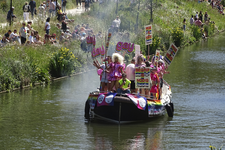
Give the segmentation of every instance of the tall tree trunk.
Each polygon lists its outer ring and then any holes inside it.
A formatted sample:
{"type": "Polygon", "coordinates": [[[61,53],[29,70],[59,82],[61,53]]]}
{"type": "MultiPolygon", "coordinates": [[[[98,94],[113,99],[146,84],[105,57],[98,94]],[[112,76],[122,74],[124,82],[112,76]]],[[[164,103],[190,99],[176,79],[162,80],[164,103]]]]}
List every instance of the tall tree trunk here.
{"type": "Polygon", "coordinates": [[[140,4],[140,0],[139,0],[138,9],[136,21],[136,32],[138,29],[138,22],[139,14],[140,4]]]}

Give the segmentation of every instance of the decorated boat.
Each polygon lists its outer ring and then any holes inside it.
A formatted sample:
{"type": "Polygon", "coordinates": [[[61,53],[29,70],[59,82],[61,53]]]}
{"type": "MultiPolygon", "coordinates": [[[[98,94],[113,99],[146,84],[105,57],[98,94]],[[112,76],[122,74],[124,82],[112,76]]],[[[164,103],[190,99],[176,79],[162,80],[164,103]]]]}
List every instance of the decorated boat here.
{"type": "Polygon", "coordinates": [[[102,93],[98,91],[91,92],[89,95],[85,105],[85,118],[90,121],[99,120],[120,124],[136,122],[141,121],[151,120],[154,117],[158,117],[163,116],[167,111],[167,113],[169,117],[173,117],[174,108],[173,105],[171,98],[172,98],[172,94],[171,89],[169,84],[168,84],[164,81],[163,85],[162,90],[161,98],[156,100],[157,99],[152,99],[148,98],[143,95],[135,94],[126,94],[108,93],[104,92],[102,93]]]}

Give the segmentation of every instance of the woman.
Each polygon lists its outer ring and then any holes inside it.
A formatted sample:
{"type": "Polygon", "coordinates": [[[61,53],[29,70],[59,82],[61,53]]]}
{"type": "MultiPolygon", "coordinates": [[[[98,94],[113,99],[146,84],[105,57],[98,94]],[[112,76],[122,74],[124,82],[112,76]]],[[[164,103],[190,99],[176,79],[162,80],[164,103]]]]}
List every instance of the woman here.
{"type": "Polygon", "coordinates": [[[50,22],[49,24],[50,20],[49,16],[46,20],[45,27],[46,34],[49,35],[50,29],[50,22]]]}
{"type": "Polygon", "coordinates": [[[118,86],[118,80],[122,78],[123,68],[124,68],[123,61],[124,60],[123,56],[122,56],[118,53],[113,53],[112,58],[112,62],[109,67],[110,70],[111,68],[111,72],[109,76],[109,80],[111,81],[111,86],[110,91],[112,91],[114,86],[115,86],[115,90],[117,90],[118,86]]]}
{"type": "MultiPolygon", "coordinates": [[[[144,63],[144,59],[142,55],[139,55],[137,58],[137,64],[136,62],[135,67],[142,67],[140,68],[145,67],[146,67],[146,64],[144,63]]],[[[141,88],[140,91],[141,94],[145,95],[147,89],[145,89],[141,88]]],[[[135,92],[139,91],[137,90],[139,89],[135,89],[135,92]]]]}

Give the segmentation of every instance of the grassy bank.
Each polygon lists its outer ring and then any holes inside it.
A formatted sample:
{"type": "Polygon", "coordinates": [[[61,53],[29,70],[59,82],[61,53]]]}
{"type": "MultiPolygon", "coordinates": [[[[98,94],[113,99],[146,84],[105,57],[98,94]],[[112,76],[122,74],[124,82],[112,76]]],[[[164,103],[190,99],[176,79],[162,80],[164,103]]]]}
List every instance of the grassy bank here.
{"type": "MultiPolygon", "coordinates": [[[[23,20],[23,6],[27,1],[29,4],[30,0],[12,0],[12,6],[16,7],[15,8],[14,13],[17,17],[17,20],[23,20]]],[[[5,23],[6,21],[7,12],[9,11],[10,7],[10,0],[1,0],[0,3],[0,23],[5,23]]],[[[66,8],[68,9],[71,9],[76,7],[76,0],[67,0],[68,4],[67,2],[66,8]]],[[[38,8],[43,1],[46,1],[44,0],[34,0],[36,3],[36,8],[38,11],[38,8]]],[[[59,3],[61,3],[61,0],[58,0],[59,3]]]]}
{"type": "MultiPolygon", "coordinates": [[[[29,46],[25,46],[21,47],[17,45],[8,46],[0,49],[0,91],[7,90],[28,85],[32,85],[36,82],[49,82],[51,77],[59,77],[81,71],[81,69],[85,69],[91,62],[90,53],[87,60],[87,55],[80,48],[80,41],[74,41],[67,45],[57,45],[59,46],[46,45],[37,47],[29,46]]],[[[215,22],[215,24],[210,24],[203,28],[207,33],[209,37],[217,32],[217,30],[225,30],[224,18],[225,17],[218,13],[216,9],[212,9],[207,3],[198,3],[194,1],[189,1],[183,0],[179,1],[171,0],[158,0],[153,2],[153,43],[151,46],[150,54],[154,54],[156,49],[161,49],[162,53],[166,51],[171,43],[174,43],[178,46],[186,46],[202,39],[201,36],[201,29],[195,26],[189,25],[189,20],[191,16],[200,11],[204,12],[207,11],[211,20],[215,22]],[[185,17],[187,21],[186,31],[182,31],[182,22],[185,17]]],[[[123,33],[113,35],[109,47],[109,52],[111,53],[115,51],[115,46],[119,40],[120,41],[132,42],[141,45],[141,51],[145,54],[147,54],[147,48],[144,41],[144,25],[149,24],[150,13],[150,5],[148,1],[137,1],[132,4],[127,0],[126,0],[119,3],[117,10],[115,1],[101,4],[97,3],[91,5],[91,11],[75,16],[69,16],[69,18],[76,20],[69,25],[72,30],[75,25],[88,23],[93,30],[95,35],[100,31],[105,34],[113,21],[117,15],[120,16],[121,22],[120,31],[123,33]],[[130,37],[123,37],[128,32],[130,37]]],[[[37,24],[32,25],[33,28],[38,31],[41,36],[44,37],[44,22],[39,21],[37,24]]],[[[50,20],[51,26],[50,34],[57,33],[57,37],[60,34],[55,26],[57,22],[55,18],[50,20]]],[[[18,29],[22,26],[19,24],[15,24],[11,27],[7,27],[0,29],[0,34],[3,35],[10,29],[18,29]]],[[[104,44],[105,38],[100,39],[96,39],[96,47],[98,47],[102,44],[104,44]]],[[[125,60],[128,60],[135,55],[133,53],[129,55],[125,55],[125,60]]]]}

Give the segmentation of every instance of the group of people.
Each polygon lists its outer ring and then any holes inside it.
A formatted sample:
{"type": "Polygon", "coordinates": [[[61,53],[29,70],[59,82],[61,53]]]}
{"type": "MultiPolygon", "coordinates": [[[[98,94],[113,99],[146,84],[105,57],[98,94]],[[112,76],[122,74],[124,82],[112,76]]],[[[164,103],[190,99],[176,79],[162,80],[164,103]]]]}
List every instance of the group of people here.
{"type": "Polygon", "coordinates": [[[219,9],[218,10],[219,13],[224,15],[224,11],[223,13],[224,8],[222,4],[221,5],[221,0],[208,0],[208,1],[212,7],[213,8],[219,9]]]}
{"type": "Polygon", "coordinates": [[[164,62],[161,56],[159,61],[155,61],[155,55],[150,62],[143,57],[143,55],[139,55],[135,61],[135,58],[132,59],[130,64],[126,66],[124,63],[124,59],[123,56],[118,53],[113,53],[112,58],[111,56],[107,56],[106,58],[102,60],[102,64],[101,64],[96,60],[93,61],[93,65],[99,70],[97,72],[100,77],[101,84],[100,91],[104,92],[108,91],[109,92],[115,92],[120,94],[131,93],[136,93],[139,91],[140,94],[145,96],[149,98],[158,99],[160,96],[162,92],[163,79],[163,75],[168,73],[170,72],[166,71],[167,67],[164,62]],[[149,89],[145,88],[137,89],[135,87],[135,70],[136,66],[141,68],[146,67],[150,67],[151,73],[150,72],[151,82],[151,88],[149,89]]]}

